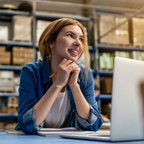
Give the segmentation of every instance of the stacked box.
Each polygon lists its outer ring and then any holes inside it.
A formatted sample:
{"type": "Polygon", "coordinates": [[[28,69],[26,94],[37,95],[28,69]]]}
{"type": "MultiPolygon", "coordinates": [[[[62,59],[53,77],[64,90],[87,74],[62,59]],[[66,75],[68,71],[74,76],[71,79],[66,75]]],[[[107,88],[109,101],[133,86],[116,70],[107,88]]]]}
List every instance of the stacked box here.
{"type": "Polygon", "coordinates": [[[20,83],[20,77],[19,76],[15,76],[14,79],[15,88],[15,92],[18,93],[18,91],[20,83]]]}
{"type": "Polygon", "coordinates": [[[138,60],[144,61],[144,52],[134,51],[132,53],[132,58],[138,60]]]}
{"type": "Polygon", "coordinates": [[[133,36],[133,44],[134,46],[138,46],[143,47],[144,45],[144,18],[138,18],[134,17],[133,19],[132,17],[132,22],[133,36]]]}
{"type": "Polygon", "coordinates": [[[129,25],[128,20],[127,18],[122,16],[108,15],[100,15],[99,26],[99,37],[100,43],[110,44],[119,45],[129,45],[130,41],[129,43],[129,25]]]}
{"type": "Polygon", "coordinates": [[[130,52],[122,51],[116,51],[115,54],[115,56],[127,58],[128,58],[132,57],[130,56],[130,52]]]}
{"type": "Polygon", "coordinates": [[[13,31],[14,29],[13,36],[13,40],[16,41],[22,41],[31,42],[32,40],[32,25],[31,27],[32,23],[32,18],[28,16],[13,16],[13,31]]]}
{"type": "Polygon", "coordinates": [[[34,60],[34,53],[32,48],[17,47],[13,47],[12,54],[13,55],[12,60],[13,65],[22,65],[26,63],[34,60]]]}
{"type": "Polygon", "coordinates": [[[102,111],[101,109],[103,115],[107,118],[110,119],[111,117],[111,102],[109,101],[102,101],[101,103],[102,107],[102,111]]]}
{"type": "Polygon", "coordinates": [[[39,39],[41,35],[44,30],[51,22],[50,21],[38,20],[37,21],[36,35],[36,43],[38,44],[39,39]]]}
{"type": "Polygon", "coordinates": [[[7,49],[3,46],[0,46],[0,64],[9,65],[11,64],[11,52],[5,50],[7,49]]]}
{"type": "Polygon", "coordinates": [[[18,107],[18,101],[17,97],[9,97],[8,100],[8,107],[18,107]]]}
{"type": "Polygon", "coordinates": [[[114,57],[112,53],[105,53],[107,52],[103,53],[100,55],[99,64],[99,69],[102,70],[112,70],[114,66],[114,57]]]}
{"type": "Polygon", "coordinates": [[[14,72],[10,71],[0,71],[0,92],[14,92],[14,72]]]}
{"type": "Polygon", "coordinates": [[[0,25],[0,41],[8,41],[9,39],[9,35],[8,28],[9,30],[8,26],[4,25],[0,25]]]}
{"type": "Polygon", "coordinates": [[[112,92],[112,77],[110,77],[104,78],[106,77],[101,77],[100,82],[100,86],[101,84],[100,90],[102,94],[111,94],[112,92]]]}

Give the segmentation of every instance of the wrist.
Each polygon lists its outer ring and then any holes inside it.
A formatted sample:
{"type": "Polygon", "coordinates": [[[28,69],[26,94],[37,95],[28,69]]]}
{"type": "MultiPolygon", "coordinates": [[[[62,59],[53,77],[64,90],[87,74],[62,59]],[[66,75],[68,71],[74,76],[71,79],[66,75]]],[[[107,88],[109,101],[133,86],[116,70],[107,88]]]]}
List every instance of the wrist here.
{"type": "Polygon", "coordinates": [[[54,83],[53,82],[53,86],[55,90],[62,91],[60,90],[64,87],[58,84],[54,83]]]}
{"type": "Polygon", "coordinates": [[[79,84],[77,82],[69,85],[71,89],[71,90],[79,87],[79,84]]]}

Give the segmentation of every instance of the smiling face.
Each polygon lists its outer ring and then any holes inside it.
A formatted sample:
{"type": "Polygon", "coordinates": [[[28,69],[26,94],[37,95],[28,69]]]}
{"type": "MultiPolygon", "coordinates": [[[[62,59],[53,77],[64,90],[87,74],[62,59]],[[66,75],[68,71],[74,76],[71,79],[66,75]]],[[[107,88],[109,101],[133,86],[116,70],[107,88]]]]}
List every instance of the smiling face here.
{"type": "Polygon", "coordinates": [[[57,37],[55,41],[51,42],[50,46],[52,51],[52,59],[55,61],[60,62],[65,58],[73,61],[77,61],[80,57],[83,52],[83,44],[84,38],[81,28],[77,25],[71,25],[64,27],[59,33],[57,36],[57,37]]]}

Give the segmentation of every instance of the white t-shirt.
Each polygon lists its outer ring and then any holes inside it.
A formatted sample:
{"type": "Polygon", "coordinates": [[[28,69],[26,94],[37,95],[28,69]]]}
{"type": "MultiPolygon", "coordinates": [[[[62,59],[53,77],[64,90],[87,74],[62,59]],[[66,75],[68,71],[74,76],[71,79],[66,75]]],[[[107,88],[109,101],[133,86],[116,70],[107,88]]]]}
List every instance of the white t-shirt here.
{"type": "Polygon", "coordinates": [[[64,92],[60,92],[57,98],[51,108],[45,120],[45,127],[55,128],[59,128],[63,123],[68,112],[69,112],[70,108],[70,104],[68,94],[66,90],[64,92]]]}

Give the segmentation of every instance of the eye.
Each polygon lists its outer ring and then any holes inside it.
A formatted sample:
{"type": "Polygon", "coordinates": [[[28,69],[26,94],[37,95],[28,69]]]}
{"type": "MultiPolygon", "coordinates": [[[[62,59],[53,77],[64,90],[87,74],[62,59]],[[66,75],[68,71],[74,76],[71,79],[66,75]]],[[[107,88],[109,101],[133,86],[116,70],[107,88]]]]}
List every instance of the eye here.
{"type": "Polygon", "coordinates": [[[82,37],[78,39],[82,42],[84,41],[84,38],[83,39],[82,37]]]}

